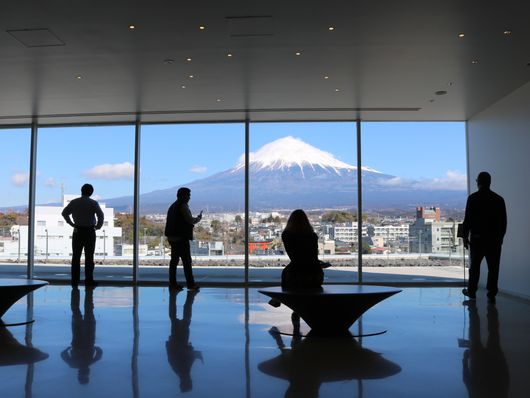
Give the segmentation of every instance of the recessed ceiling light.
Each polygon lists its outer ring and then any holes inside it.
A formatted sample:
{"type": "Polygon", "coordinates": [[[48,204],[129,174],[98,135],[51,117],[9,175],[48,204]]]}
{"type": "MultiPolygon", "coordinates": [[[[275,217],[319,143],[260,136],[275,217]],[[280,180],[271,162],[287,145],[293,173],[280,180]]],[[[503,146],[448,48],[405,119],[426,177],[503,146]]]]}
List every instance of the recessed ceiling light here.
{"type": "Polygon", "coordinates": [[[453,86],[454,84],[454,82],[449,82],[448,84],[449,86],[453,86]]]}
{"type": "Polygon", "coordinates": [[[83,77],[80,75],[79,75],[75,77],[77,78],[75,79],[81,80],[83,77]]]}
{"type": "Polygon", "coordinates": [[[339,92],[341,90],[337,88],[334,89],[335,92],[339,92]]]}
{"type": "Polygon", "coordinates": [[[300,56],[301,54],[301,52],[296,52],[295,54],[296,56],[300,56]]]}
{"type": "Polygon", "coordinates": [[[440,91],[436,91],[435,94],[436,95],[440,96],[442,95],[446,95],[447,93],[447,91],[443,90],[438,90],[440,91]]]}
{"type": "Polygon", "coordinates": [[[175,60],[173,59],[166,59],[162,62],[164,62],[164,64],[169,64],[167,65],[174,64],[175,60]]]}
{"type": "Polygon", "coordinates": [[[188,78],[190,79],[192,79],[196,76],[192,75],[189,75],[188,78]]]}
{"type": "Polygon", "coordinates": [[[184,89],[187,87],[185,85],[181,85],[181,88],[184,89]]]}
{"type": "Polygon", "coordinates": [[[430,99],[430,100],[428,101],[432,103],[436,101],[434,99],[430,99]]]}
{"type": "Polygon", "coordinates": [[[329,80],[329,76],[324,76],[323,78],[327,80],[328,78],[329,80]]]}
{"type": "Polygon", "coordinates": [[[217,102],[221,102],[221,98],[217,98],[216,101],[217,102]]]}
{"type": "Polygon", "coordinates": [[[201,26],[203,25],[199,26],[200,31],[201,30],[205,30],[205,26],[201,26]]]}
{"type": "Polygon", "coordinates": [[[473,64],[478,64],[479,61],[475,59],[470,62],[473,64]]]}
{"type": "Polygon", "coordinates": [[[460,38],[464,38],[465,36],[465,34],[463,33],[459,33],[458,36],[460,38]]]}
{"type": "Polygon", "coordinates": [[[334,31],[335,29],[335,27],[333,26],[329,26],[328,29],[330,31],[334,31]]]}
{"type": "Polygon", "coordinates": [[[130,24],[128,28],[131,30],[134,30],[136,27],[137,26],[131,24],[131,26],[130,24]]]}
{"type": "Polygon", "coordinates": [[[187,62],[191,62],[193,60],[189,57],[187,58],[186,59],[187,62]]]}
{"type": "Polygon", "coordinates": [[[508,29],[507,29],[503,32],[504,34],[504,35],[508,36],[512,35],[512,31],[508,29]]]}
{"type": "Polygon", "coordinates": [[[232,57],[233,56],[232,53],[227,53],[227,57],[232,57]]]}

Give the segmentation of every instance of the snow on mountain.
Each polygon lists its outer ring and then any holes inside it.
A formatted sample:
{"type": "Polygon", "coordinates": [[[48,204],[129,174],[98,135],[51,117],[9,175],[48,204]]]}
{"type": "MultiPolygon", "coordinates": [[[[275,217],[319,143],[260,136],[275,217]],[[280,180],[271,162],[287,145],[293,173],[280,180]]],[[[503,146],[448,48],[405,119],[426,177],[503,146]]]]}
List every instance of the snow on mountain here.
{"type": "MultiPolygon", "coordinates": [[[[268,170],[285,170],[294,167],[298,167],[303,173],[304,167],[309,167],[314,170],[318,167],[325,170],[334,172],[338,175],[341,175],[341,170],[356,170],[357,167],[341,161],[337,159],[330,153],[319,149],[306,143],[300,139],[291,136],[287,136],[276,140],[265,145],[255,152],[249,153],[250,168],[255,171],[268,170]]],[[[245,167],[243,156],[232,172],[236,172],[245,167]]],[[[362,170],[378,173],[378,171],[368,167],[362,167],[362,170]]]]}

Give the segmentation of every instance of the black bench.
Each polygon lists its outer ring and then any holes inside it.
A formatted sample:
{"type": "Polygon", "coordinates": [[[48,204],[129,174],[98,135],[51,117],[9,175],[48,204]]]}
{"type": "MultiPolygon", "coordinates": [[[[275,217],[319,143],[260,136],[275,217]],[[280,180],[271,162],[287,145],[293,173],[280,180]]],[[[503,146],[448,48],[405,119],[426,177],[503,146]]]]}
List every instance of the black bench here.
{"type": "Polygon", "coordinates": [[[329,285],[317,290],[284,290],[280,287],[276,287],[258,290],[259,292],[280,302],[299,314],[315,334],[326,335],[334,335],[349,334],[348,330],[357,319],[367,310],[381,301],[402,291],[399,289],[382,286],[364,285],[329,285]]]}
{"type": "Polygon", "coordinates": [[[0,319],[10,307],[20,299],[32,291],[48,284],[48,282],[40,280],[22,279],[0,279],[0,319]]]}

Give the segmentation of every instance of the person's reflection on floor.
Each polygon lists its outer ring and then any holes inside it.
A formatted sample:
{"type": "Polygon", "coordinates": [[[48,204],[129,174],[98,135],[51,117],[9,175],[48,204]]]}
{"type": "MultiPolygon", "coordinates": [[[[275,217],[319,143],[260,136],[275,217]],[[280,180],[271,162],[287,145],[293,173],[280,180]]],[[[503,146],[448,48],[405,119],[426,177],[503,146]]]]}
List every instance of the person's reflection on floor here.
{"type": "Polygon", "coordinates": [[[177,319],[177,305],[176,300],[178,291],[175,289],[170,289],[169,310],[169,316],[171,323],[171,332],[166,343],[166,347],[169,364],[173,370],[180,378],[180,388],[181,392],[191,391],[193,386],[191,376],[191,369],[193,364],[196,359],[202,359],[202,355],[200,351],[195,351],[192,345],[189,341],[190,333],[190,326],[192,315],[192,309],[194,298],[198,291],[196,290],[188,290],[184,306],[182,319],[177,319]]]}
{"type": "Polygon", "coordinates": [[[86,287],[85,291],[84,308],[84,317],[80,309],[80,293],[78,288],[73,288],[71,292],[71,303],[72,319],[71,323],[72,333],[72,339],[71,346],[65,349],[61,354],[62,359],[72,368],[78,369],[78,380],[80,384],[87,384],[89,381],[90,366],[102,358],[103,350],[99,347],[95,346],[96,330],[96,322],[93,310],[94,306],[93,301],[93,287],[86,287]]]}
{"type": "Polygon", "coordinates": [[[487,323],[488,337],[485,347],[482,343],[481,338],[480,320],[475,301],[467,301],[466,304],[468,308],[469,316],[469,336],[468,349],[464,352],[463,361],[463,380],[468,390],[469,398],[488,397],[494,397],[499,398],[508,397],[509,383],[509,371],[505,357],[500,344],[499,321],[497,307],[493,304],[488,304],[487,309],[487,323]]]}

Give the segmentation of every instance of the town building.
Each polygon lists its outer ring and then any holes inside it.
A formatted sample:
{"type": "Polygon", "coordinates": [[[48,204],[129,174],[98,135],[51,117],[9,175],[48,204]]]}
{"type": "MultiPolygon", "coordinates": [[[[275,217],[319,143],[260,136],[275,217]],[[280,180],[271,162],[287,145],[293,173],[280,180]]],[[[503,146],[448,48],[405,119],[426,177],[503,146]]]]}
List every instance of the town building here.
{"type": "Polygon", "coordinates": [[[387,225],[373,226],[373,235],[371,236],[374,247],[387,247],[391,246],[398,247],[407,246],[409,237],[409,224],[400,224],[398,225],[387,225]]]}
{"type": "MultiPolygon", "coordinates": [[[[350,222],[334,226],[331,232],[332,238],[337,241],[341,241],[347,243],[358,243],[358,226],[356,222],[350,222]]],[[[366,225],[362,225],[362,237],[368,237],[368,230],[366,225]]]]}
{"type": "MultiPolygon", "coordinates": [[[[72,238],[73,228],[67,224],[61,214],[65,206],[72,200],[79,196],[73,195],[63,195],[62,206],[53,205],[47,206],[43,205],[35,206],[35,257],[40,258],[66,258],[72,256],[72,238]]],[[[104,215],[104,223],[102,228],[96,231],[96,242],[95,257],[122,256],[122,228],[114,226],[114,209],[108,207],[103,203],[99,203],[104,215]]],[[[3,250],[0,254],[4,257],[20,259],[27,256],[28,225],[13,225],[10,231],[11,239],[3,242],[3,250]]]]}
{"type": "Polygon", "coordinates": [[[409,226],[409,245],[411,253],[453,253],[461,249],[461,243],[457,235],[458,222],[452,221],[439,221],[440,215],[439,211],[432,210],[431,214],[418,211],[416,216],[427,215],[428,218],[418,217],[414,223],[409,226]]]}

